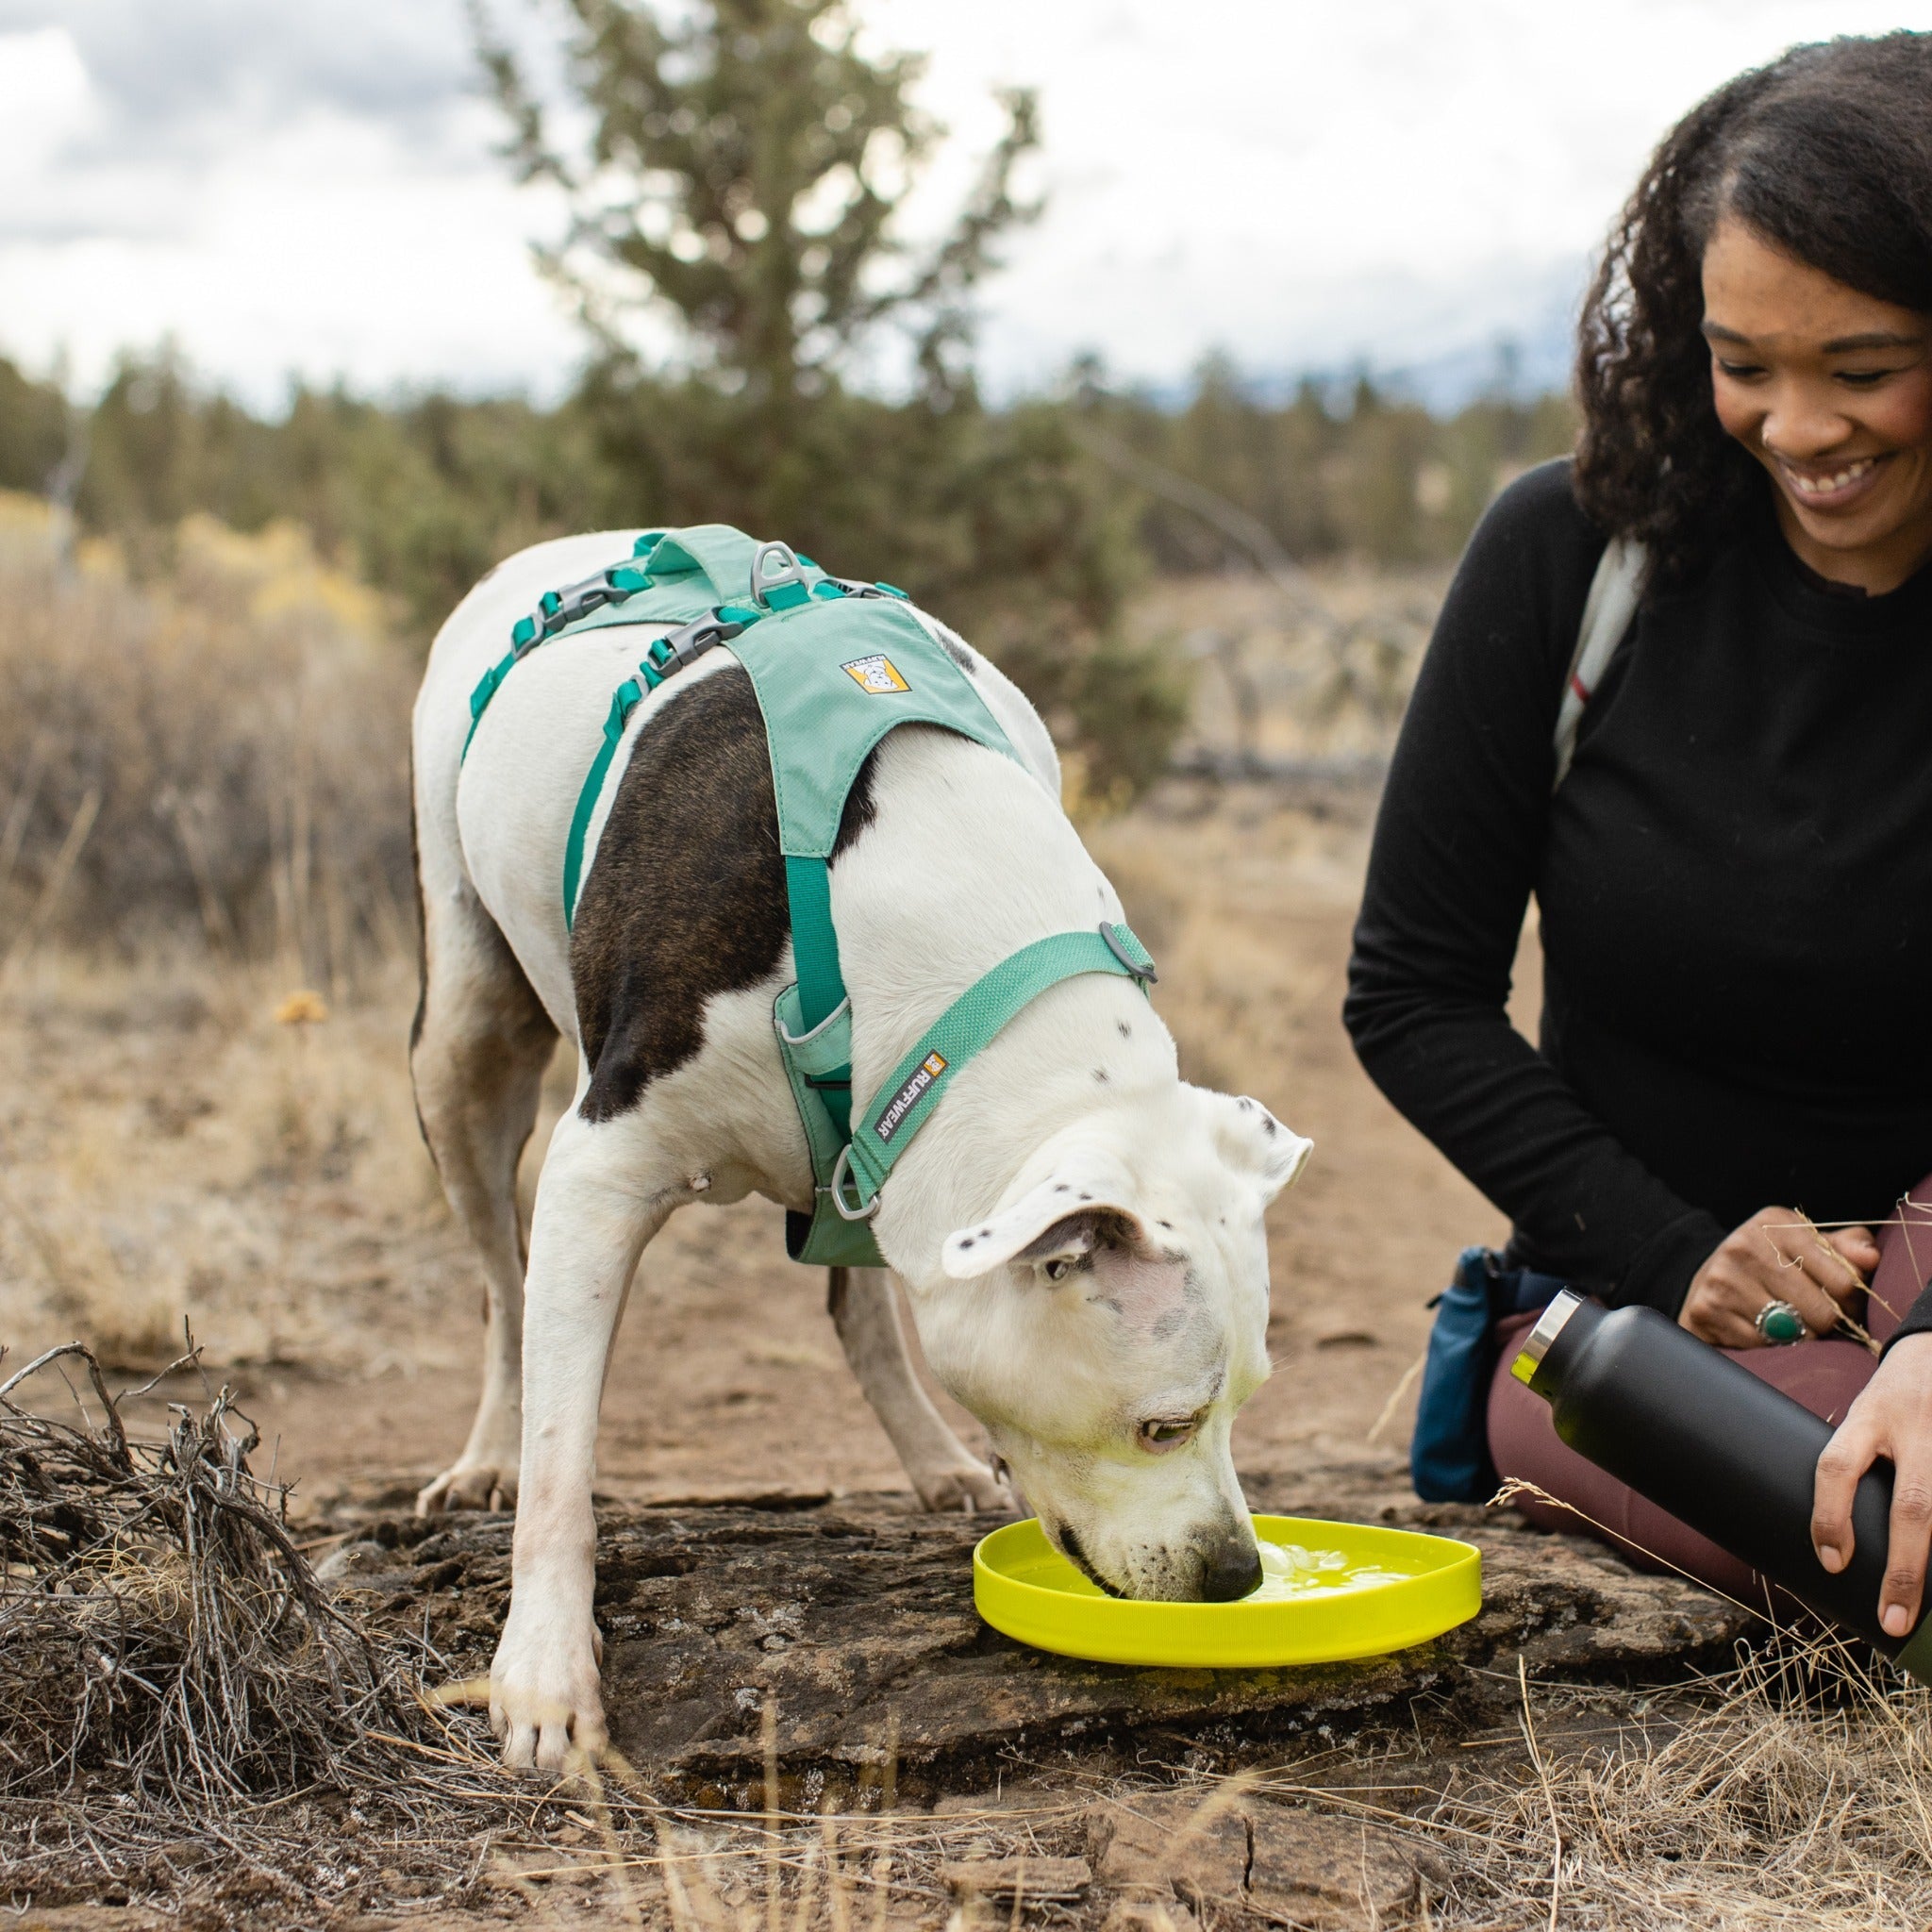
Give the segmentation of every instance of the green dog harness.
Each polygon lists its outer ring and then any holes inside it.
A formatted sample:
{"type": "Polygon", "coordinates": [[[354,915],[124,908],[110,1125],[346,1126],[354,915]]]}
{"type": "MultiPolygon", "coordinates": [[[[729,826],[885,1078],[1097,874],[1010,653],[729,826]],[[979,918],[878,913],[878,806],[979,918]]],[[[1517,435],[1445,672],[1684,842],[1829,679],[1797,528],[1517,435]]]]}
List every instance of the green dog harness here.
{"type": "Polygon", "coordinates": [[[615,692],[565,841],[562,891],[566,926],[574,925],[588,832],[632,714],[647,694],[708,651],[726,642],[751,679],[766,725],[790,908],[796,978],[774,1002],[774,1027],[811,1158],[814,1211],[787,1213],[788,1252],[813,1265],[883,1266],[870,1224],[891,1170],[958,1071],[1036,997],[1064,979],[1095,972],[1129,977],[1144,991],[1156,975],[1151,957],[1123,923],[1054,935],[1019,949],[979,979],[936,1019],[852,1125],[851,1015],[830,907],[828,863],[849,792],[866,758],[889,732],[914,722],[948,728],[1020,763],[1015,750],[974,686],[891,587],[834,578],[781,543],[759,543],[731,526],[712,525],[641,536],[630,559],[544,597],[512,630],[511,646],[473,691],[469,745],[494,693],[521,658],[559,637],[619,625],[671,624],[615,692]]]}

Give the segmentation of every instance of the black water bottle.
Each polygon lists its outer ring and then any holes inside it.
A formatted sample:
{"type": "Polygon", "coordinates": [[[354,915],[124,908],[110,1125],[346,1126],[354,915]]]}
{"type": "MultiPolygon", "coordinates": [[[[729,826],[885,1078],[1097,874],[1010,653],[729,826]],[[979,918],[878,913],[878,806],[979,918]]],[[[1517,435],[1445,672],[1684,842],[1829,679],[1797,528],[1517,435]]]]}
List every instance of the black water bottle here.
{"type": "Polygon", "coordinates": [[[1639,1306],[1608,1311],[1566,1291],[1553,1301],[1522,1345],[1511,1373],[1551,1404],[1557,1435],[1571,1448],[1801,1600],[1824,1619],[1862,1637],[1922,1683],[1932,1685],[1932,1614],[1904,1640],[1887,1635],[1877,1622],[1881,1582],[1887,1566],[1893,1469],[1881,1459],[1859,1480],[1853,1510],[1855,1551],[1847,1568],[1833,1575],[1818,1560],[1809,1534],[1816,1464],[1833,1427],[1651,1307],[1639,1306]]]}

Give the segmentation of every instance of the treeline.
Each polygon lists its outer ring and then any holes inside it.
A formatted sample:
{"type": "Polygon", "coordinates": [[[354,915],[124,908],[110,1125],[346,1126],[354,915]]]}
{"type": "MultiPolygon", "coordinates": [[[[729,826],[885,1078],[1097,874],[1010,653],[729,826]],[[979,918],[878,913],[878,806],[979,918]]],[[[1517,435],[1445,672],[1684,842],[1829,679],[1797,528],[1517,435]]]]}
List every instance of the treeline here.
{"type": "Polygon", "coordinates": [[[733,399],[706,385],[641,381],[596,369],[557,408],[432,393],[384,405],[337,390],[296,388],[280,416],[265,417],[194,383],[174,360],[128,358],[88,415],[72,415],[61,393],[0,359],[0,487],[46,494],[65,464],[77,469],[73,505],[83,531],[120,539],[137,571],[165,563],[172,532],[194,510],[250,532],[282,517],[306,525],[319,547],[393,598],[404,627],[425,639],[458,596],[500,557],[547,535],[646,521],[743,520],[839,559],[842,571],[886,576],[951,611],[1000,603],[987,578],[1038,572],[1050,554],[1100,551],[1108,565],[1093,583],[1048,571],[1058,593],[1103,620],[1140,559],[1169,573],[1242,567],[1252,562],[1199,493],[1251,518],[1287,556],[1303,564],[1349,558],[1385,566],[1452,560],[1502,481],[1571,445],[1575,422],[1567,398],[1483,399],[1441,416],[1359,380],[1340,394],[1308,381],[1285,401],[1261,400],[1225,362],[1208,362],[1179,408],[1083,380],[1069,398],[993,410],[967,399],[941,410],[832,391],[789,410],[783,441],[733,399]]]}
{"type": "Polygon", "coordinates": [[[460,595],[501,557],[544,537],[590,527],[722,520],[785,538],[839,572],[900,583],[990,650],[1042,707],[1088,796],[1124,801],[1165,770],[1188,709],[1188,654],[1121,621],[1126,598],[1152,572],[1240,569],[1351,556],[1394,566],[1452,558],[1501,478],[1569,441],[1564,406],[1485,401],[1441,419],[1360,384],[1338,400],[1310,388],[1276,404],[1211,368],[1178,409],[1083,380],[1063,396],[995,410],[974,397],[891,403],[838,390],[761,408],[709,384],[649,381],[597,368],[556,408],[432,394],[383,405],[339,391],[297,390],[279,415],[253,412],[163,359],[126,362],[91,410],[0,361],[0,486],[65,505],[79,541],[108,539],[125,569],[59,569],[17,506],[0,540],[0,586],[14,615],[0,643],[12,705],[0,708],[0,927],[140,946],[157,930],[197,930],[219,948],[297,954],[325,977],[392,946],[408,888],[404,739],[414,657],[460,595]],[[329,568],[375,590],[389,616],[372,627],[361,593],[329,568]],[[373,645],[372,628],[390,630],[401,651],[373,645]]]}
{"type": "Polygon", "coordinates": [[[1130,795],[1161,771],[1187,708],[1182,672],[1154,642],[1130,640],[1120,621],[1124,600],[1148,571],[1250,569],[1270,546],[1302,563],[1348,557],[1391,566],[1453,558],[1501,480],[1570,444],[1573,419],[1563,399],[1479,401],[1441,418],[1360,381],[1339,398],[1307,384],[1284,403],[1260,399],[1223,364],[1208,365],[1182,408],[1108,390],[1089,374],[1062,397],[991,408],[971,392],[895,403],[838,389],[759,406],[705,382],[655,380],[615,365],[595,366],[557,407],[429,393],[384,404],[336,390],[295,389],[280,415],[257,414],[163,358],[127,359],[92,410],[75,412],[58,391],[0,361],[0,486],[70,500],[80,532],[116,540],[136,577],[166,575],[182,519],[203,511],[245,533],[285,519],[304,525],[323,555],[385,593],[399,634],[420,648],[460,595],[497,560],[525,544],[567,531],[638,524],[724,521],[784,538],[841,572],[899,583],[982,643],[1032,693],[1101,794],[1130,795]]]}
{"type": "MultiPolygon", "coordinates": [[[[1577,424],[1569,397],[1556,392],[1531,400],[1491,395],[1442,416],[1380,389],[1365,375],[1341,391],[1306,379],[1285,402],[1261,402],[1229,363],[1213,358],[1200,369],[1186,405],[1171,411],[1090,388],[1085,393],[1091,419],[1149,465],[1217,496],[1253,520],[1289,558],[1303,564],[1348,558],[1386,567],[1448,561],[1458,555],[1482,512],[1501,485],[1528,466],[1570,451],[1577,424]]],[[[1127,472],[1144,498],[1136,514],[1148,548],[1160,568],[1174,572],[1236,567],[1253,559],[1191,491],[1179,503],[1161,490],[1162,477],[1150,469],[1127,472]]]]}

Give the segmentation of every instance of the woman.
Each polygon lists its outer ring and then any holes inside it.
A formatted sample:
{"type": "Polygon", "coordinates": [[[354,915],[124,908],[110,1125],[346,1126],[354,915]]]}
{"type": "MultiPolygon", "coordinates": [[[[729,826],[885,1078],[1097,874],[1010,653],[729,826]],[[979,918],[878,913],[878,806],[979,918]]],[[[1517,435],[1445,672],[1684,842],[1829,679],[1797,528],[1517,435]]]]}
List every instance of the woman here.
{"type": "MultiPolygon", "coordinates": [[[[1898,1469],[1882,1625],[1901,1635],[1917,1622],[1932,1518],[1932,1222],[1912,1222],[1910,1195],[1932,1161],[1932,34],[1803,46],[1713,93],[1664,141],[1616,228],[1581,323],[1579,454],[1524,475],[1499,497],[1469,546],[1428,652],[1390,774],[1357,929],[1346,1018],[1364,1066],[1395,1104],[1514,1221],[1508,1259],[1617,1304],[1650,1303],[1840,1425],[1818,1471],[1812,1540],[1829,1570],[1849,1560],[1851,1493],[1875,1456],[1898,1469]],[[1591,580],[1611,537],[1641,542],[1648,568],[1638,613],[1584,711],[1570,769],[1557,785],[1552,733],[1591,580]],[[1540,907],[1545,974],[1540,1052],[1510,1028],[1504,1006],[1529,893],[1540,907]],[[1807,1340],[1774,1348],[1783,1312],[1794,1307],[1807,1340]],[[1877,1361],[1840,1321],[1857,1316],[1885,1347],[1877,1361]]],[[[1563,1448],[1541,1404],[1507,1373],[1524,1317],[1505,1324],[1488,1421],[1494,1464],[1572,1504],[1631,1547],[1743,1596],[1757,1584],[1741,1566],[1563,1448]]]]}

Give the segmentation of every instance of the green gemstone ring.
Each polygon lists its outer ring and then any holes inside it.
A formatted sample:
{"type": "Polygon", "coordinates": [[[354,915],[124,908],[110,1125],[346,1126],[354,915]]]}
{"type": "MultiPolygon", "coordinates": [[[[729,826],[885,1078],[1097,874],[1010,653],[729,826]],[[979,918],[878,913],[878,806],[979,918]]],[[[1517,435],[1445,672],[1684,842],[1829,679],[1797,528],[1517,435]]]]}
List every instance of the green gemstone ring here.
{"type": "Polygon", "coordinates": [[[1787,1300],[1775,1299],[1766,1303],[1756,1315],[1754,1324],[1766,1342],[1777,1345],[1795,1343],[1807,1338],[1807,1328],[1798,1309],[1787,1300]]]}

